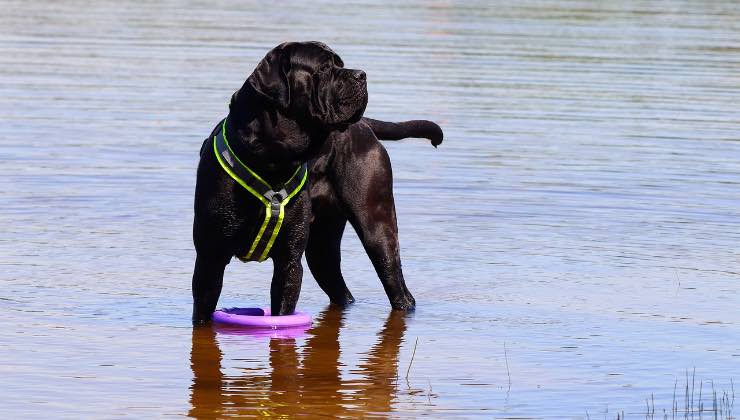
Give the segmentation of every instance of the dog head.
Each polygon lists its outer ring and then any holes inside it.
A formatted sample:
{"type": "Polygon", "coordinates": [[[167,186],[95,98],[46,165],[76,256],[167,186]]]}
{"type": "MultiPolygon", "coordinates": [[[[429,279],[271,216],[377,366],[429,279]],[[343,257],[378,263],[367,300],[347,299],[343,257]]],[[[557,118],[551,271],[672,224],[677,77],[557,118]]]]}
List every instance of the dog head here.
{"type": "Polygon", "coordinates": [[[360,70],[346,69],[340,57],[327,46],[319,42],[292,42],[281,44],[270,51],[259,63],[247,81],[256,92],[286,114],[297,119],[307,119],[322,126],[338,127],[356,122],[361,118],[367,104],[368,97],[365,73],[360,70]]]}

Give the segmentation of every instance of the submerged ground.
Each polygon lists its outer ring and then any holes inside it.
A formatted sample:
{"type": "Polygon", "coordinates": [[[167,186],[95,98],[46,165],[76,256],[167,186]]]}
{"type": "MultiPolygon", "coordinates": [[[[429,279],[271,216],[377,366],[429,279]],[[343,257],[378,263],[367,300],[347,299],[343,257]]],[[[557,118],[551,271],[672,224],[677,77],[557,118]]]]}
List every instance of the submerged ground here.
{"type": "MultiPolygon", "coordinates": [[[[672,407],[675,383],[682,408],[686,372],[696,370],[694,384],[708,407],[712,388],[729,391],[740,378],[740,232],[740,48],[740,11],[733,2],[674,1],[592,2],[343,3],[251,5],[241,2],[178,3],[4,1],[0,18],[0,323],[0,413],[5,417],[133,417],[294,414],[351,416],[446,417],[606,417],[644,415],[649,396],[658,416],[672,407]],[[407,317],[391,313],[381,287],[353,232],[346,232],[343,269],[358,303],[347,311],[333,311],[309,274],[298,306],[316,315],[313,329],[295,339],[277,340],[190,327],[190,279],[194,255],[190,238],[195,167],[202,140],[225,113],[228,100],[268,49],[284,40],[324,40],[340,54],[348,66],[367,71],[370,94],[367,116],[392,120],[429,118],[445,128],[446,142],[437,150],[420,140],[386,144],[393,161],[404,270],[419,310],[407,317]]],[[[268,302],[270,265],[232,263],[227,269],[223,306],[259,306],[268,302]]]]}

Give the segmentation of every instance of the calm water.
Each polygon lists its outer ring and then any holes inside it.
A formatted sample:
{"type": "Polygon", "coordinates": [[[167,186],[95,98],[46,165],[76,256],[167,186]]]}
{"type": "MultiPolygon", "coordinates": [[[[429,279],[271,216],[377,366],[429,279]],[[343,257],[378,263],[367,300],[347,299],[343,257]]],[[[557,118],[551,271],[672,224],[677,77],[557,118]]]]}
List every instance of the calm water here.
{"type": "MultiPolygon", "coordinates": [[[[242,2],[34,2],[2,0],[0,21],[0,416],[45,418],[275,415],[433,417],[615,417],[618,410],[639,418],[651,393],[658,415],[671,408],[675,382],[681,397],[686,371],[696,368],[696,389],[714,387],[729,390],[740,378],[740,8],[735,1],[637,1],[407,2],[250,6],[242,2]],[[369,80],[368,116],[392,120],[429,118],[443,125],[447,140],[438,150],[419,140],[385,144],[392,158],[405,275],[419,306],[413,316],[392,315],[382,288],[354,233],[345,235],[343,270],[358,303],[344,312],[326,309],[327,299],[308,274],[298,307],[315,314],[314,327],[302,338],[271,339],[190,326],[191,230],[195,167],[202,140],[226,111],[226,103],[267,50],[284,40],[321,40],[332,46],[350,67],[365,69],[369,80]]],[[[258,306],[268,302],[271,265],[233,263],[227,269],[222,306],[258,306]]]]}

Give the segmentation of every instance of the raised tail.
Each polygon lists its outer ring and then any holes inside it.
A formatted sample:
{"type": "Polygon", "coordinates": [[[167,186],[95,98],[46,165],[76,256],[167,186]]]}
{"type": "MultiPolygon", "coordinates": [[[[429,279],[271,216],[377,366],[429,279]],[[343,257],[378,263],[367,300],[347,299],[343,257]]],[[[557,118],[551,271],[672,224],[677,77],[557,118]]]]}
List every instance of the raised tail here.
{"type": "Polygon", "coordinates": [[[430,140],[432,145],[436,148],[443,140],[443,131],[436,123],[425,120],[414,120],[395,123],[371,119],[363,116],[362,121],[368,124],[378,139],[383,140],[399,140],[410,137],[419,138],[425,138],[430,140]]]}

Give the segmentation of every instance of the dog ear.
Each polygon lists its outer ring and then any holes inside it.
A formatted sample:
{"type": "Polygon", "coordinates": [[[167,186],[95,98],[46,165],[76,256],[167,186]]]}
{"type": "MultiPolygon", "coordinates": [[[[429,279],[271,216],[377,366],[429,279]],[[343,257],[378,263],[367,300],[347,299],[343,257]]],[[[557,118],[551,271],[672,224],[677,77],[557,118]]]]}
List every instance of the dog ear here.
{"type": "Polygon", "coordinates": [[[283,109],[287,108],[290,102],[290,86],[287,75],[290,69],[290,63],[288,55],[285,49],[286,42],[274,48],[262,59],[253,72],[248,78],[247,81],[259,94],[270,100],[283,109]]]}

